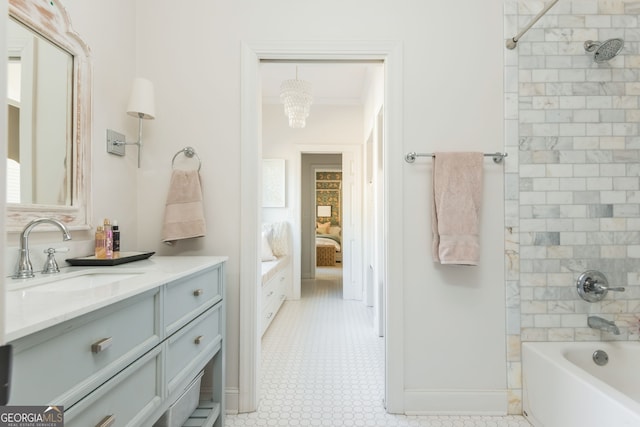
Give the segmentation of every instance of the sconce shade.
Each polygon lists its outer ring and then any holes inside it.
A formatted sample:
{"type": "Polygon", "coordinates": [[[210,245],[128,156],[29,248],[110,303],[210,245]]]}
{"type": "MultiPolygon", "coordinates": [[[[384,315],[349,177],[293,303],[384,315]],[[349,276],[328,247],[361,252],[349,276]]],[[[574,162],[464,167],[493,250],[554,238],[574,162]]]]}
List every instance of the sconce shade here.
{"type": "Polygon", "coordinates": [[[127,109],[127,114],[138,118],[149,119],[155,119],[155,104],[154,89],[153,85],[149,80],[141,78],[136,78],[134,81],[131,92],[127,109]]]}

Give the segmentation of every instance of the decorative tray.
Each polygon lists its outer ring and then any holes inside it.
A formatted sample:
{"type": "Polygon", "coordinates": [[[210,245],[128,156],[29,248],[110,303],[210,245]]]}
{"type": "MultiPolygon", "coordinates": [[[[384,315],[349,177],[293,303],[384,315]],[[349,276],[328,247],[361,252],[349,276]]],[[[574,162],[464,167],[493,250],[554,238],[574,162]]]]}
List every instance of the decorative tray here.
{"type": "Polygon", "coordinates": [[[66,261],[73,266],[112,266],[131,262],[146,259],[152,256],[156,252],[121,252],[119,258],[107,259],[98,259],[94,256],[81,257],[66,259],[66,261]]]}

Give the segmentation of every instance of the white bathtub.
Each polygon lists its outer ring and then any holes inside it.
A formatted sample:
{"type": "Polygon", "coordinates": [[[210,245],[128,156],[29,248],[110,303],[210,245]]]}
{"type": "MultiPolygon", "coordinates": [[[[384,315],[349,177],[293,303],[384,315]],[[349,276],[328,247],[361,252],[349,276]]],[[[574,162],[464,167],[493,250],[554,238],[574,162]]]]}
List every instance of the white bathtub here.
{"type": "Polygon", "coordinates": [[[607,427],[640,426],[640,342],[538,342],[522,344],[523,392],[523,411],[528,420],[536,427],[607,427]],[[592,354],[598,350],[603,350],[609,355],[609,362],[604,366],[599,366],[593,361],[592,354]]]}

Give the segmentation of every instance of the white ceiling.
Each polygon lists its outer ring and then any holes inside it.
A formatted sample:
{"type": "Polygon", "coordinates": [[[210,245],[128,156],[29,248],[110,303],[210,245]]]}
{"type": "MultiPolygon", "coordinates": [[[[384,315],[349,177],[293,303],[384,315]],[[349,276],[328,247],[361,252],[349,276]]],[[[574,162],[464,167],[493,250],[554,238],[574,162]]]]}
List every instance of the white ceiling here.
{"type": "Polygon", "coordinates": [[[261,62],[260,67],[262,83],[263,104],[277,104],[281,103],[279,96],[280,83],[284,80],[296,78],[296,66],[298,74],[298,79],[312,82],[313,104],[318,105],[362,105],[368,80],[375,67],[381,67],[383,63],[352,63],[308,62],[301,63],[279,62],[261,62]]]}

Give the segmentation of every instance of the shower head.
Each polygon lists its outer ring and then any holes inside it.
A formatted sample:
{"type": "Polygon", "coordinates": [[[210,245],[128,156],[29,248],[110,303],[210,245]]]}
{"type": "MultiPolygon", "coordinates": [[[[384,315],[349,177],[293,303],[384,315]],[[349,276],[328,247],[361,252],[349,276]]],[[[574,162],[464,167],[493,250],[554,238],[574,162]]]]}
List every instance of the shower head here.
{"type": "Polygon", "coordinates": [[[587,40],[584,44],[585,51],[590,52],[594,52],[594,58],[595,62],[604,62],[609,60],[613,58],[619,54],[622,49],[624,45],[623,39],[617,38],[610,39],[603,42],[596,42],[591,40],[587,40]]]}

